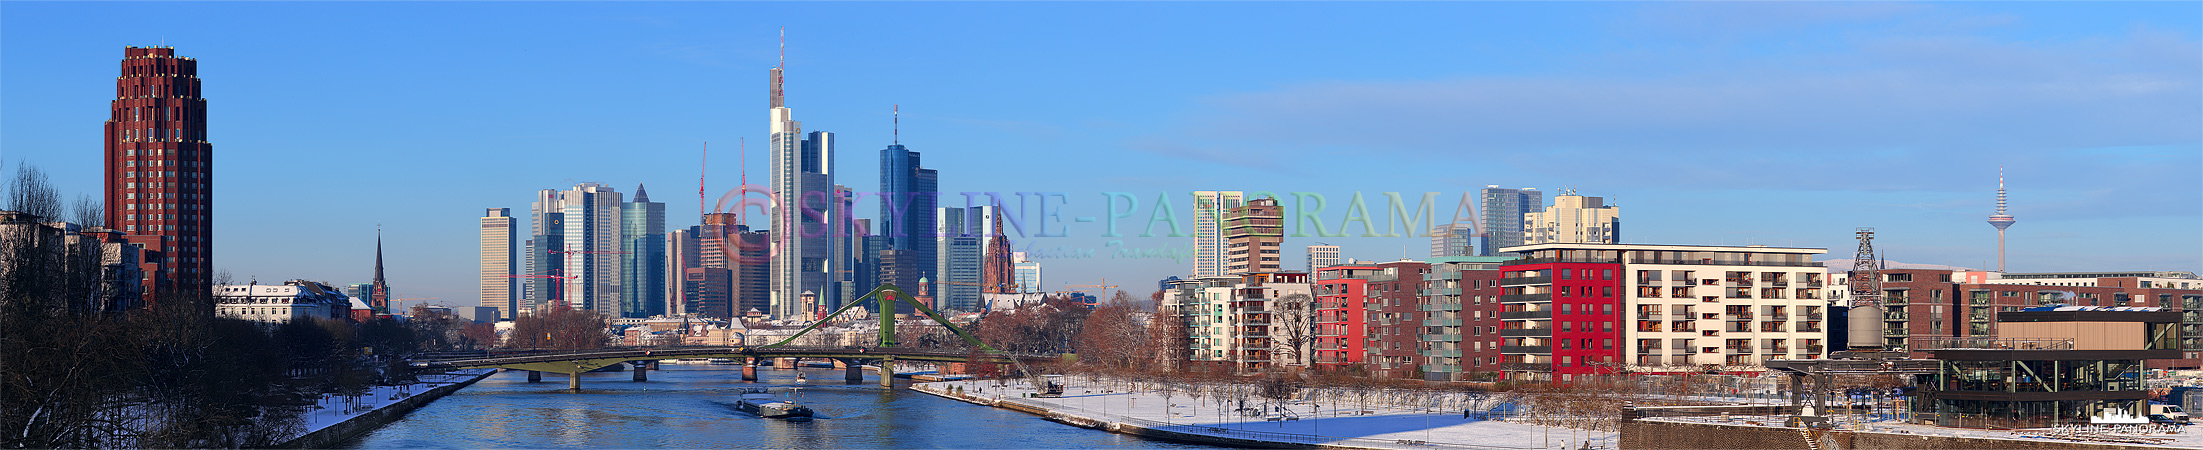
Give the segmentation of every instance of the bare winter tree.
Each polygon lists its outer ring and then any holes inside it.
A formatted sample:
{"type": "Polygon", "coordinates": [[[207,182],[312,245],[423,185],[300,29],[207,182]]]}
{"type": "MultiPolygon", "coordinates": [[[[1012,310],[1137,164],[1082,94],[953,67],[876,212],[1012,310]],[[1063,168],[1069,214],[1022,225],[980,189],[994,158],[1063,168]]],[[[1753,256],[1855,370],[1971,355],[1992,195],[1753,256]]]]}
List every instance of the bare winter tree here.
{"type": "Polygon", "coordinates": [[[72,207],[73,214],[69,220],[83,226],[90,227],[107,227],[104,215],[104,207],[98,198],[88,195],[80,195],[72,207]]]}
{"type": "Polygon", "coordinates": [[[1301,366],[1308,366],[1307,351],[1312,340],[1314,331],[1314,300],[1309,294],[1293,293],[1282,296],[1276,303],[1276,310],[1271,313],[1274,321],[1272,354],[1286,356],[1290,365],[1301,366]]]}

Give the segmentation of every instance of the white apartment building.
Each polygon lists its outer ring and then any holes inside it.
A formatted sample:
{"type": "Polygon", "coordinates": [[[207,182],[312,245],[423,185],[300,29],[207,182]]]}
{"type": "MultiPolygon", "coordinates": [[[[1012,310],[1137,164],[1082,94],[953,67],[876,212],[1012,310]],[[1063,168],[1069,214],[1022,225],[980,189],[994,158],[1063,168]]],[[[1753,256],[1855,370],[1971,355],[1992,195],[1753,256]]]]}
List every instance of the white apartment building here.
{"type": "Polygon", "coordinates": [[[1829,278],[1825,267],[1811,259],[1826,249],[1802,248],[1618,244],[1536,244],[1501,249],[1528,255],[1505,266],[1502,301],[1506,308],[1502,351],[1510,378],[1567,380],[1572,375],[1614,373],[1622,369],[1640,373],[1694,371],[1708,365],[1749,371],[1772,359],[1818,359],[1826,355],[1829,333],[1828,300],[1822,295],[1829,278]]]}
{"type": "Polygon", "coordinates": [[[1561,243],[1601,243],[1610,244],[1619,242],[1619,207],[1604,204],[1604,198],[1579,196],[1571,189],[1554,198],[1554,204],[1541,211],[1524,214],[1524,244],[1561,243]]]}
{"type": "Polygon", "coordinates": [[[218,317],[243,319],[259,323],[268,329],[298,318],[340,318],[349,313],[353,301],[339,290],[322,283],[302,280],[292,280],[280,285],[219,285],[212,288],[218,317]]]}
{"type": "MultiPolygon", "coordinates": [[[[1230,363],[1240,370],[1254,370],[1273,364],[1289,363],[1291,354],[1307,356],[1313,347],[1313,336],[1308,334],[1293,352],[1287,352],[1289,344],[1287,325],[1294,320],[1281,315],[1280,301],[1291,295],[1303,295],[1313,302],[1313,288],[1306,273],[1280,272],[1208,277],[1177,281],[1165,293],[1162,317],[1174,317],[1184,323],[1188,331],[1190,360],[1230,363]]],[[[1313,321],[1313,315],[1310,311],[1303,320],[1313,321]]]]}
{"type": "Polygon", "coordinates": [[[1307,271],[1312,273],[1319,268],[1340,264],[1340,247],[1336,245],[1319,244],[1306,246],[1306,256],[1308,263],[1307,271]]]}

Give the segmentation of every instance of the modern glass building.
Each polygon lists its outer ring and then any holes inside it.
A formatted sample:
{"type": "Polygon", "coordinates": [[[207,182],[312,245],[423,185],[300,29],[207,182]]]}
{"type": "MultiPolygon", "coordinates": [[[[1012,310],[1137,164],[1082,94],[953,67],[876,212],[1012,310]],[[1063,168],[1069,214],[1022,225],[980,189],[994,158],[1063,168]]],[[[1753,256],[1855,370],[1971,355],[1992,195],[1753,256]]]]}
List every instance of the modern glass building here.
{"type": "Polygon", "coordinates": [[[642,185],[638,185],[634,201],[623,204],[621,211],[621,291],[619,316],[630,318],[644,318],[667,314],[666,283],[667,255],[665,229],[665,203],[650,201],[642,185]]]}
{"type": "Polygon", "coordinates": [[[1479,228],[1483,235],[1480,240],[1480,256],[1504,255],[1496,249],[1524,244],[1525,214],[1543,211],[1543,193],[1533,188],[1511,189],[1490,185],[1480,191],[1482,223],[1479,228]]]}

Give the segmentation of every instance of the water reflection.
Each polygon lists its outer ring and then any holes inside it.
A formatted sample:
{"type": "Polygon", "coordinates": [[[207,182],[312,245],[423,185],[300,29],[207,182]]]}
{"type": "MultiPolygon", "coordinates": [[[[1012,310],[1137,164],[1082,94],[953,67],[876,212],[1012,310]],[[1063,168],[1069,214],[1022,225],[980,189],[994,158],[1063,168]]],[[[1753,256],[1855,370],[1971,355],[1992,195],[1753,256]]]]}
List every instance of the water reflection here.
{"type": "Polygon", "coordinates": [[[403,419],[344,444],[349,448],[634,448],[638,447],[711,448],[1209,448],[1132,437],[1056,424],[1031,415],[948,400],[904,389],[884,390],[873,377],[862,383],[844,383],[841,371],[829,369],[760,370],[761,382],[743,382],[736,366],[668,365],[644,382],[632,382],[628,373],[584,373],[581,391],[566,391],[563,375],[546,375],[543,383],[527,384],[525,372],[500,373],[415,411],[403,419]],[[765,419],[739,411],[733,406],[742,388],[766,386],[817,411],[817,419],[805,423],[765,419]],[[795,383],[796,374],[803,373],[809,383],[795,383]]]}

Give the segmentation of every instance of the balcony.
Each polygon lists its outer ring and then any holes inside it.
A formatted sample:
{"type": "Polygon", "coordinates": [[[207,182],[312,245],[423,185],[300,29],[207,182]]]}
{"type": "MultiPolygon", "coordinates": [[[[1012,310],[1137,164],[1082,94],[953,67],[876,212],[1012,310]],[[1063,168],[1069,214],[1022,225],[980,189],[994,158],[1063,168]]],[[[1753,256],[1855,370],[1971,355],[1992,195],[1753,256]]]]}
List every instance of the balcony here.
{"type": "Polygon", "coordinates": [[[1825,347],[1820,345],[1809,345],[1804,347],[1805,351],[1810,354],[1814,354],[1816,355],[1825,353],[1825,347]]]}
{"type": "Polygon", "coordinates": [[[1547,293],[1539,293],[1537,294],[1506,294],[1500,296],[1500,302],[1505,303],[1534,302],[1551,302],[1551,295],[1547,293]]]}
{"type": "Polygon", "coordinates": [[[1434,312],[1459,311],[1462,309],[1460,303],[1426,303],[1418,306],[1418,310],[1424,312],[1434,312]]]}
{"type": "Polygon", "coordinates": [[[1550,328],[1516,328],[1514,329],[1501,329],[1499,332],[1501,337],[1548,337],[1552,335],[1550,328]]]}
{"type": "Polygon", "coordinates": [[[1501,286],[1518,286],[1529,285],[1552,284],[1552,276],[1535,276],[1533,277],[1519,277],[1501,278],[1501,286]]]}
{"type": "Polygon", "coordinates": [[[1551,364],[1547,363],[1501,363],[1501,370],[1511,372],[1552,372],[1551,364]]]}
{"type": "Polygon", "coordinates": [[[1423,321],[1423,326],[1462,326],[1462,320],[1457,318],[1455,319],[1427,319],[1423,321]]]}
{"type": "Polygon", "coordinates": [[[1551,354],[1550,346],[1502,346],[1500,349],[1502,353],[1533,354],[1551,354]]]}
{"type": "Polygon", "coordinates": [[[1728,321],[1749,321],[1753,319],[1753,314],[1748,312],[1743,313],[1736,313],[1728,314],[1728,321]]]}
{"type": "Polygon", "coordinates": [[[1419,292],[1419,295],[1424,296],[1456,296],[1460,295],[1460,288],[1431,288],[1427,289],[1424,289],[1419,292]]]}
{"type": "Polygon", "coordinates": [[[1422,351],[1422,355],[1426,357],[1448,357],[1457,358],[1462,356],[1461,350],[1455,349],[1453,350],[1426,350],[1422,351]]]}
{"type": "Polygon", "coordinates": [[[1725,347],[1725,354],[1732,355],[1748,355],[1754,353],[1754,349],[1749,347],[1725,347]]]}
{"type": "Polygon", "coordinates": [[[1550,319],[1552,315],[1550,310],[1541,310],[1539,311],[1523,311],[1501,312],[1501,319],[1550,319]]]}
{"type": "Polygon", "coordinates": [[[1677,312],[1670,315],[1670,320],[1675,320],[1679,321],[1684,320],[1696,320],[1696,313],[1690,312],[1677,312]]]}
{"type": "Polygon", "coordinates": [[[1637,347],[1637,353],[1644,355],[1648,355],[1657,356],[1662,353],[1662,349],[1658,347],[1637,347]]]}
{"type": "Polygon", "coordinates": [[[1817,321],[1824,320],[1824,313],[1809,313],[1805,315],[1807,321],[1808,320],[1817,321]]]}
{"type": "Polygon", "coordinates": [[[1437,334],[1433,335],[1420,335],[1420,340],[1427,342],[1459,342],[1463,340],[1461,335],[1457,334],[1437,334]]]}

